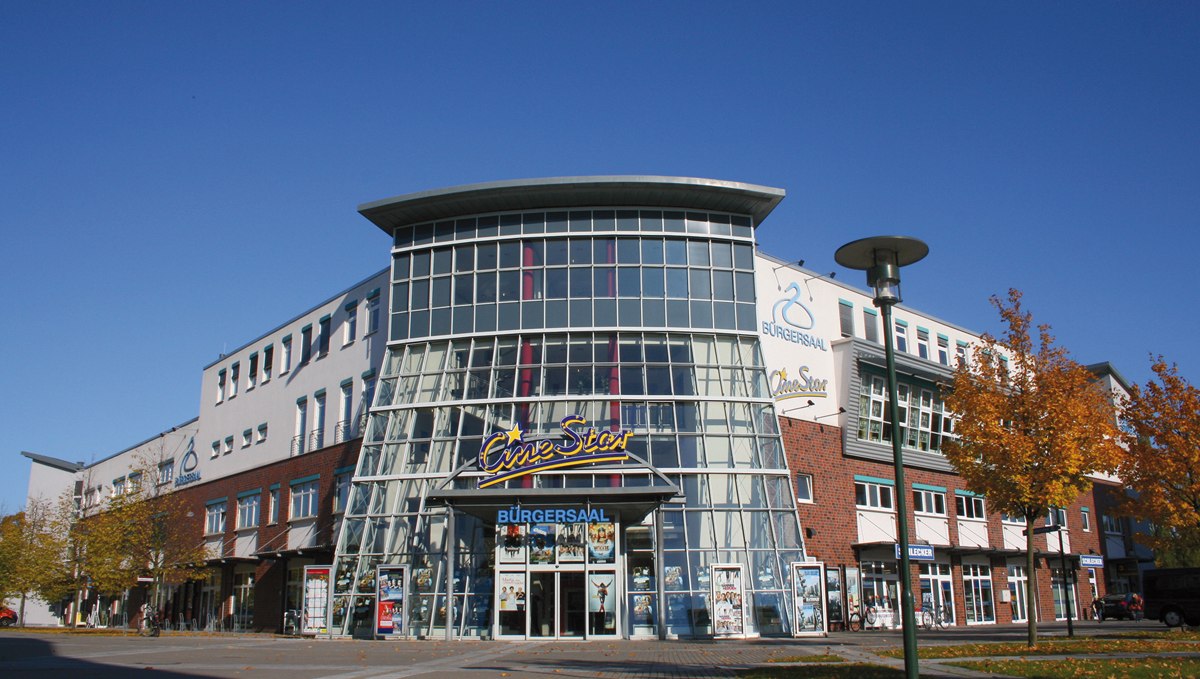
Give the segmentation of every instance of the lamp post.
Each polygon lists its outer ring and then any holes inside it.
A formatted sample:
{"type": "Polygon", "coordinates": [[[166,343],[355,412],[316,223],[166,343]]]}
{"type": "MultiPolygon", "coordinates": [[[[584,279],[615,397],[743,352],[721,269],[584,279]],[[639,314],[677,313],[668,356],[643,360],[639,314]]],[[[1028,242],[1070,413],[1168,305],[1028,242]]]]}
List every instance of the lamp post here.
{"type": "Polygon", "coordinates": [[[906,678],[915,679],[919,677],[917,649],[915,611],[910,568],[908,519],[898,407],[896,371],[891,308],[901,301],[899,268],[922,260],[928,253],[928,247],[922,240],[901,236],[877,236],[854,241],[839,248],[835,254],[835,262],[847,268],[867,271],[867,284],[874,289],[874,305],[880,309],[883,317],[888,391],[890,405],[889,410],[897,502],[900,561],[901,605],[906,678]]]}
{"type": "Polygon", "coordinates": [[[1065,611],[1069,638],[1074,638],[1073,617],[1073,607],[1071,593],[1074,576],[1074,569],[1068,569],[1068,560],[1065,552],[1061,524],[1053,524],[1033,529],[1033,534],[1045,534],[1053,532],[1057,533],[1060,552],[1060,564],[1063,575],[1063,580],[1065,603],[1065,611]]]}

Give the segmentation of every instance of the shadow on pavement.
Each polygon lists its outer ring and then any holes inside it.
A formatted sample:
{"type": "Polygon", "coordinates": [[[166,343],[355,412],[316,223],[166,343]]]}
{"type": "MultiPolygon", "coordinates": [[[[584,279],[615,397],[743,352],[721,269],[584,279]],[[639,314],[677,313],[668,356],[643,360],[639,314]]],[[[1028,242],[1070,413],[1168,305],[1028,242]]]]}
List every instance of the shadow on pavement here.
{"type": "MultiPolygon", "coordinates": [[[[55,651],[55,641],[42,635],[16,633],[0,635],[0,676],[4,679],[45,679],[62,676],[86,677],[90,679],[119,679],[124,677],[189,678],[204,677],[193,672],[183,673],[147,666],[111,665],[57,655],[55,651]]],[[[145,639],[147,644],[159,643],[162,639],[145,639]]]]}

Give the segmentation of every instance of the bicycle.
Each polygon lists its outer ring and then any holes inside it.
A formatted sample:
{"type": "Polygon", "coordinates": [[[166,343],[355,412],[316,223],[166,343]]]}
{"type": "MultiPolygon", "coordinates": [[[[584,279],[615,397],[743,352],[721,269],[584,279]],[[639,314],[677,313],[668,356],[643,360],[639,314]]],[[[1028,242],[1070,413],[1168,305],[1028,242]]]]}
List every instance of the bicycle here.
{"type": "Polygon", "coordinates": [[[950,617],[948,612],[945,607],[939,605],[934,608],[932,612],[932,624],[940,629],[946,629],[950,624],[950,617]]]}
{"type": "Polygon", "coordinates": [[[862,617],[857,607],[852,607],[849,612],[846,623],[847,625],[847,629],[852,632],[857,632],[863,630],[863,622],[862,617]]]}
{"type": "Polygon", "coordinates": [[[301,615],[299,611],[294,609],[289,609],[284,615],[282,633],[288,636],[300,636],[301,628],[301,615]]]}
{"type": "Polygon", "coordinates": [[[156,611],[151,610],[144,615],[139,627],[138,632],[140,636],[158,637],[161,633],[161,622],[156,611]]]}

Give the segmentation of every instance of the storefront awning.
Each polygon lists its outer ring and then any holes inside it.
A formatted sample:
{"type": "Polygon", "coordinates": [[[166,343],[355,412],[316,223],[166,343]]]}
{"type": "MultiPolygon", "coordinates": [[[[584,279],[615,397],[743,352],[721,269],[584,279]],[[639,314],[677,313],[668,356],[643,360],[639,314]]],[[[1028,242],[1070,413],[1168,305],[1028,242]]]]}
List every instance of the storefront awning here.
{"type": "Polygon", "coordinates": [[[679,488],[670,486],[604,488],[456,489],[433,490],[426,496],[427,505],[444,505],[491,523],[495,521],[497,512],[515,505],[528,508],[582,507],[588,505],[604,508],[607,515],[626,525],[638,523],[656,508],[679,493],[679,488]]]}

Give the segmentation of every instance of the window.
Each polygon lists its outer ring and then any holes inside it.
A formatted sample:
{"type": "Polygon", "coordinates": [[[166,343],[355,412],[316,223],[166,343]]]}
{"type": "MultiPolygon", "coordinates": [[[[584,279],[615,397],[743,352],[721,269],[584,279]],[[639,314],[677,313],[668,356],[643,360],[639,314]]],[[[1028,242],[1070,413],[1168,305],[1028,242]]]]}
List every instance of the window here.
{"type": "Polygon", "coordinates": [[[249,356],[248,363],[247,390],[253,389],[256,386],[258,378],[258,353],[253,353],[249,356]]]}
{"type": "Polygon", "coordinates": [[[861,508],[893,510],[893,486],[879,482],[855,481],[855,490],[856,505],[861,508]]]}
{"type": "Polygon", "coordinates": [[[141,482],[142,474],[139,472],[132,472],[127,478],[127,492],[132,493],[138,493],[141,489],[141,482]]]}
{"type": "Polygon", "coordinates": [[[174,464],[174,460],[173,459],[162,462],[158,466],[158,482],[160,485],[169,483],[173,480],[174,464]]]}
{"type": "Polygon", "coordinates": [[[325,445],[323,440],[326,402],[326,398],[324,389],[314,395],[314,412],[311,436],[311,444],[310,449],[315,450],[322,448],[325,445]]]}
{"type": "MultiPolygon", "coordinates": [[[[904,446],[915,450],[939,452],[943,441],[954,436],[954,419],[947,413],[943,402],[932,389],[918,387],[909,383],[899,383],[897,387],[899,419],[901,426],[901,441],[904,446]]],[[[858,424],[858,439],[890,443],[892,439],[891,424],[888,414],[885,380],[879,375],[863,373],[858,424]]]]}
{"type": "Polygon", "coordinates": [[[1053,507],[1049,509],[1047,517],[1046,525],[1053,525],[1062,526],[1065,530],[1067,527],[1066,514],[1066,510],[1061,508],[1053,507]]]}
{"type": "Polygon", "coordinates": [[[972,495],[962,495],[960,494],[955,496],[957,514],[960,518],[978,520],[986,520],[986,516],[983,497],[972,495]]]}
{"type": "Polygon", "coordinates": [[[847,301],[839,300],[839,313],[840,329],[842,337],[852,337],[854,333],[853,305],[847,301]]]}
{"type": "Polygon", "coordinates": [[[356,339],[357,329],[357,303],[352,301],[345,305],[345,310],[347,315],[344,327],[344,332],[343,341],[344,345],[352,343],[356,339]]]}
{"type": "Polygon", "coordinates": [[[347,506],[351,485],[351,475],[349,472],[338,474],[334,477],[334,502],[333,511],[336,513],[344,512],[347,506]]]}
{"type": "Polygon", "coordinates": [[[956,360],[958,365],[965,365],[967,362],[967,344],[961,341],[956,343],[956,360]]]}
{"type": "Polygon", "coordinates": [[[895,351],[908,353],[907,323],[903,321],[897,320],[895,323],[895,351]]]}
{"type": "Polygon", "coordinates": [[[209,503],[206,508],[206,534],[211,535],[220,534],[225,531],[227,504],[225,500],[209,503]]]}
{"type": "Polygon", "coordinates": [[[367,324],[363,335],[369,335],[375,332],[379,329],[380,321],[380,313],[379,294],[376,290],[372,296],[367,299],[367,324]]]}
{"type": "Polygon", "coordinates": [[[226,371],[223,369],[218,371],[216,402],[219,403],[223,402],[225,397],[226,381],[226,371]]]}
{"type": "Polygon", "coordinates": [[[220,441],[213,441],[211,448],[211,458],[217,458],[220,454],[220,441]]]}
{"type": "Polygon", "coordinates": [[[864,308],[863,311],[864,333],[864,337],[867,341],[879,343],[877,313],[874,309],[864,308]]]}
{"type": "Polygon", "coordinates": [[[292,454],[294,455],[302,453],[306,451],[307,412],[307,398],[302,398],[296,401],[296,418],[292,449],[292,454]]]}
{"type": "Polygon", "coordinates": [[[260,493],[256,492],[254,494],[238,498],[237,528],[241,529],[254,527],[258,526],[260,518],[260,493]]]}
{"type": "Polygon", "coordinates": [[[241,442],[241,446],[244,448],[250,446],[253,440],[253,429],[245,429],[242,433],[241,442]]]}
{"type": "Polygon", "coordinates": [[[122,496],[125,492],[125,478],[114,479],[112,485],[112,497],[122,496]]]}
{"type": "Polygon", "coordinates": [[[1102,527],[1105,533],[1119,534],[1122,533],[1119,520],[1108,514],[1101,514],[1102,527]]]}
{"type": "Polygon", "coordinates": [[[283,338],[281,342],[281,359],[280,374],[285,374],[291,369],[292,353],[292,339],[290,335],[283,338]]]}
{"type": "Polygon", "coordinates": [[[265,442],[267,438],[268,430],[268,425],[265,423],[258,425],[257,432],[257,437],[255,442],[256,444],[265,442]]]}
{"type": "Polygon", "coordinates": [[[949,356],[948,351],[948,337],[941,335],[937,335],[938,358],[938,362],[944,365],[949,365],[948,358],[949,356]]]}
{"type": "Polygon", "coordinates": [[[227,454],[231,452],[233,448],[233,436],[225,437],[222,453],[227,454]]]}
{"type": "Polygon", "coordinates": [[[313,517],[317,515],[317,496],[320,482],[316,479],[294,483],[291,487],[291,519],[299,519],[313,517]]]}
{"type": "Polygon", "coordinates": [[[331,320],[331,316],[325,316],[319,320],[318,326],[317,345],[317,353],[318,357],[322,357],[328,354],[330,344],[331,320]]]}
{"type": "Polygon", "coordinates": [[[913,493],[914,507],[914,512],[919,513],[943,516],[946,516],[945,497],[945,493],[937,491],[921,489],[914,489],[913,493]]]}
{"type": "Polygon", "coordinates": [[[262,364],[262,382],[265,383],[270,380],[273,367],[274,348],[273,345],[268,345],[263,349],[262,364]]]}
{"type": "Polygon", "coordinates": [[[305,365],[311,361],[312,355],[312,325],[307,325],[302,328],[301,333],[301,345],[300,349],[301,353],[300,361],[300,365],[305,365]]]}
{"type": "Polygon", "coordinates": [[[277,487],[270,489],[269,494],[268,520],[270,524],[274,524],[278,523],[279,511],[279,491],[277,487]]]}
{"type": "Polygon", "coordinates": [[[229,398],[231,399],[237,396],[239,387],[239,382],[240,366],[238,363],[234,363],[231,368],[231,373],[229,387],[229,398]]]}
{"type": "Polygon", "coordinates": [[[796,498],[798,502],[813,503],[813,493],[812,476],[808,474],[796,474],[796,498]]]}
{"type": "Polygon", "coordinates": [[[1082,530],[1085,532],[1091,532],[1091,527],[1090,512],[1088,508],[1085,507],[1081,509],[1081,520],[1082,530]]]}
{"type": "Polygon", "coordinates": [[[918,327],[917,332],[917,342],[918,356],[923,359],[930,359],[929,331],[926,329],[918,327]]]}

